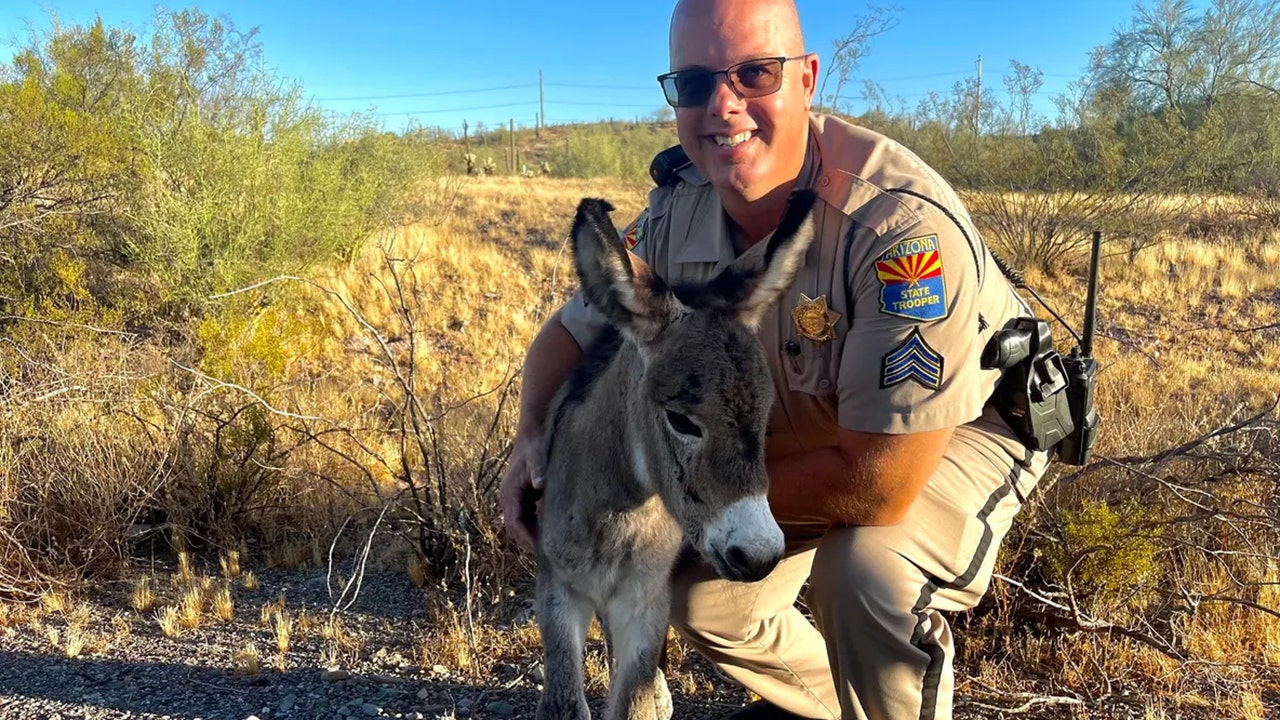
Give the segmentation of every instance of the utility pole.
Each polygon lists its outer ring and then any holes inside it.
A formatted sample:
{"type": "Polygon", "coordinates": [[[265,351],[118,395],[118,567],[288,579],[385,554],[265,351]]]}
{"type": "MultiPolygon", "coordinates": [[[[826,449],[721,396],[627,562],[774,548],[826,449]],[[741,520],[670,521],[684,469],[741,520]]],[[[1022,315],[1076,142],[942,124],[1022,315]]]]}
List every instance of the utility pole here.
{"type": "Polygon", "coordinates": [[[510,154],[511,166],[512,173],[516,174],[516,153],[515,146],[514,123],[514,119],[509,117],[510,154]]]}
{"type": "Polygon", "coordinates": [[[543,73],[541,69],[539,69],[539,100],[540,108],[538,124],[539,134],[545,122],[545,102],[543,88],[543,73]]]}
{"type": "Polygon", "coordinates": [[[974,121],[975,134],[979,133],[981,119],[982,103],[982,57],[980,54],[977,59],[977,92],[976,113],[974,121]]]}

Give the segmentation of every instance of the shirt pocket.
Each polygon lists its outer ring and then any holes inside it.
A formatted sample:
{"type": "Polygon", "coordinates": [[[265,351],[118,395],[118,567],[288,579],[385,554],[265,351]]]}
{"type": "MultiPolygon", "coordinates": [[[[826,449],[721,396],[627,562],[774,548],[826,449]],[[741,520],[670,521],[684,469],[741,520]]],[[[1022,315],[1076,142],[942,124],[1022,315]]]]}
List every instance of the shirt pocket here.
{"type": "Polygon", "coordinates": [[[788,390],[795,392],[803,392],[814,396],[833,400],[836,396],[836,387],[833,377],[835,338],[822,341],[816,341],[802,336],[793,329],[791,333],[784,337],[780,349],[782,366],[786,375],[788,390]]]}

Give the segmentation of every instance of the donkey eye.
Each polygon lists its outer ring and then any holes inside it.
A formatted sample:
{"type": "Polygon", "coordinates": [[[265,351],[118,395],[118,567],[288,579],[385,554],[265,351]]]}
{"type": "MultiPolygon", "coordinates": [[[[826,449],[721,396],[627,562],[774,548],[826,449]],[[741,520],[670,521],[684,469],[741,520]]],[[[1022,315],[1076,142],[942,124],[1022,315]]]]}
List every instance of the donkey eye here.
{"type": "Polygon", "coordinates": [[[673,429],[680,434],[696,437],[701,437],[702,433],[700,428],[687,416],[670,410],[665,410],[667,420],[673,429]]]}

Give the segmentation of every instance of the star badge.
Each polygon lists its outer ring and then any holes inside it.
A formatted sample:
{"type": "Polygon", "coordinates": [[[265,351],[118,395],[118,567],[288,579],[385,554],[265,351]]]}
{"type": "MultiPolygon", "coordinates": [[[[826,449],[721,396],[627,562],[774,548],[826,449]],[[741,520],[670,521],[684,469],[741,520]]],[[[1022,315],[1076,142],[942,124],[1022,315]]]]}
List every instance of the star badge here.
{"type": "Polygon", "coordinates": [[[792,311],[792,316],[798,333],[803,337],[816,342],[823,342],[835,338],[835,325],[841,315],[831,310],[828,306],[826,296],[822,295],[815,299],[811,299],[802,293],[800,302],[792,311]]]}

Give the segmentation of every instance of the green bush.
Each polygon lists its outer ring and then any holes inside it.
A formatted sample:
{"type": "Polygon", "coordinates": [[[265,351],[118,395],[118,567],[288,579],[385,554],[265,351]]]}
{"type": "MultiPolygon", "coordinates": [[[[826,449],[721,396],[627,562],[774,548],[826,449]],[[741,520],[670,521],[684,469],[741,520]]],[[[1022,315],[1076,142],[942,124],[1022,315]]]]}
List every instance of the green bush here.
{"type": "Polygon", "coordinates": [[[1156,532],[1151,511],[1129,501],[1116,508],[1101,500],[1085,499],[1081,508],[1064,512],[1061,525],[1064,543],[1050,548],[1050,563],[1059,579],[1068,580],[1082,596],[1090,598],[1099,613],[1107,616],[1126,611],[1141,613],[1156,595],[1155,590],[1165,571],[1160,560],[1161,547],[1150,533],[1156,532]]]}
{"type": "Polygon", "coordinates": [[[565,145],[550,160],[552,175],[562,177],[607,177],[635,181],[647,181],[649,165],[656,154],[679,142],[673,128],[646,124],[626,125],[615,128],[610,123],[577,128],[566,138],[565,145]]]}
{"type": "Polygon", "coordinates": [[[278,274],[297,272],[317,261],[347,257],[375,230],[421,215],[428,195],[420,185],[442,166],[432,146],[380,131],[367,117],[331,115],[305,102],[299,87],[270,73],[252,33],[239,33],[228,23],[188,10],[158,13],[153,34],[147,39],[97,23],[87,27],[55,26],[31,39],[0,75],[0,218],[0,254],[0,299],[12,312],[112,317],[125,324],[142,328],[198,313],[205,298],[278,274]],[[81,270],[70,279],[56,269],[79,263],[81,270]]]}

